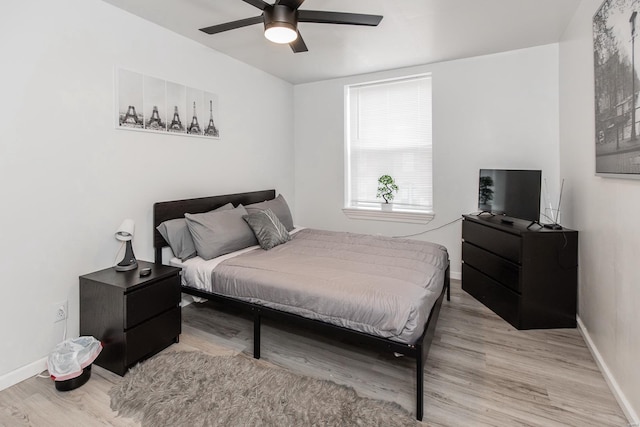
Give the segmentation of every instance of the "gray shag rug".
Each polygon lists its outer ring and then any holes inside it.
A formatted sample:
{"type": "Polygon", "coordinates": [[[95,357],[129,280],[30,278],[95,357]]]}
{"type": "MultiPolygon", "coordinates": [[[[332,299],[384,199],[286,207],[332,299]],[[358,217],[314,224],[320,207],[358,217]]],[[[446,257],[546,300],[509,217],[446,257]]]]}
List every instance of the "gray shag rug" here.
{"type": "Polygon", "coordinates": [[[243,355],[231,356],[213,356],[199,352],[172,352],[158,355],[131,369],[120,382],[110,390],[111,408],[122,416],[131,417],[141,422],[143,426],[373,426],[414,426],[419,425],[415,418],[397,404],[359,397],[352,388],[291,373],[285,370],[243,355]]]}

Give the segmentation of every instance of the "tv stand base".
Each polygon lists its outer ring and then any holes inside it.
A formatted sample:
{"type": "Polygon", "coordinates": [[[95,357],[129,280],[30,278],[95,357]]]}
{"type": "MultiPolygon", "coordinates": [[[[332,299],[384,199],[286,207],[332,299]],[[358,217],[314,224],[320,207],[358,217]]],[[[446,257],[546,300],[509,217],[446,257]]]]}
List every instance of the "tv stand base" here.
{"type": "Polygon", "coordinates": [[[555,223],[553,224],[544,224],[543,227],[547,229],[556,230],[561,230],[564,228],[559,224],[555,224],[555,223]]]}

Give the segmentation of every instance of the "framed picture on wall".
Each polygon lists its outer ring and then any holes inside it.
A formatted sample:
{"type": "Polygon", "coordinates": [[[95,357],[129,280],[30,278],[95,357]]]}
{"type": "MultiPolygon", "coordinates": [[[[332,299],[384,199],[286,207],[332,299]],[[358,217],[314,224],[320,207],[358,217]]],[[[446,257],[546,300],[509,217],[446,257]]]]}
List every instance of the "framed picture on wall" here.
{"type": "Polygon", "coordinates": [[[208,121],[204,129],[204,134],[211,137],[219,137],[219,130],[216,124],[216,121],[219,116],[218,109],[218,99],[217,95],[208,92],[204,92],[204,99],[205,103],[204,107],[208,109],[208,121]]]}
{"type": "Polygon", "coordinates": [[[186,99],[186,86],[170,82],[166,83],[168,122],[167,128],[169,132],[182,133],[186,133],[186,126],[183,120],[186,120],[186,107],[187,103],[186,99]]]}
{"type": "Polygon", "coordinates": [[[640,29],[640,7],[635,0],[605,0],[593,18],[593,35],[595,102],[595,166],[597,175],[607,176],[640,178],[640,117],[638,97],[640,89],[640,81],[638,77],[638,68],[640,61],[637,36],[640,29]]]}
{"type": "Polygon", "coordinates": [[[188,87],[187,90],[187,106],[192,106],[188,111],[192,112],[190,117],[191,119],[187,127],[187,133],[193,135],[203,135],[203,130],[201,124],[201,114],[203,110],[204,96],[204,92],[200,90],[188,87]]]}
{"type": "Polygon", "coordinates": [[[144,129],[143,99],[143,75],[138,73],[133,72],[126,70],[120,70],[118,77],[118,83],[117,92],[118,100],[117,104],[118,114],[118,124],[121,128],[144,129]]]}
{"type": "Polygon", "coordinates": [[[144,124],[144,128],[149,130],[166,131],[166,118],[167,114],[166,107],[166,81],[148,76],[143,76],[143,95],[144,115],[145,119],[144,124]]]}
{"type": "Polygon", "coordinates": [[[169,133],[214,139],[220,139],[218,96],[214,93],[124,69],[116,69],[116,104],[117,128],[144,132],[169,133]]]}

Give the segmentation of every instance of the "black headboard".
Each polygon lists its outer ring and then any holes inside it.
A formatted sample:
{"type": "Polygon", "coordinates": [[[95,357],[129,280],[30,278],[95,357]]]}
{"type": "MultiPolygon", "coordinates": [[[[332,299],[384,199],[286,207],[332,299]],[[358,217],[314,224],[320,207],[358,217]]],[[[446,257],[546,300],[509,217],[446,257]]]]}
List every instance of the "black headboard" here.
{"type": "Polygon", "coordinates": [[[153,244],[155,252],[155,263],[162,263],[162,248],[169,245],[157,230],[157,226],[163,222],[172,219],[183,218],[185,213],[201,213],[210,211],[231,202],[235,207],[240,204],[247,205],[273,199],[275,198],[275,190],[267,190],[199,198],[159,202],[155,203],[153,209],[153,244]]]}

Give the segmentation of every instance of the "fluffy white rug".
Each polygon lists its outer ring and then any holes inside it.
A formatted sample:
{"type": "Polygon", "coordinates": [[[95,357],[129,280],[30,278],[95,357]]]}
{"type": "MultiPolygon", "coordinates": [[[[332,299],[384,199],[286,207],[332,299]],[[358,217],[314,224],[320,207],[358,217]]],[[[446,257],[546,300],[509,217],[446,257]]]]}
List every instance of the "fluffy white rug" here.
{"type": "Polygon", "coordinates": [[[145,426],[368,426],[414,426],[419,425],[413,416],[394,403],[385,402],[359,397],[353,389],[330,382],[297,375],[264,362],[260,362],[243,355],[217,357],[198,352],[175,352],[161,354],[131,369],[120,382],[110,390],[111,408],[121,415],[135,418],[145,426]]]}

